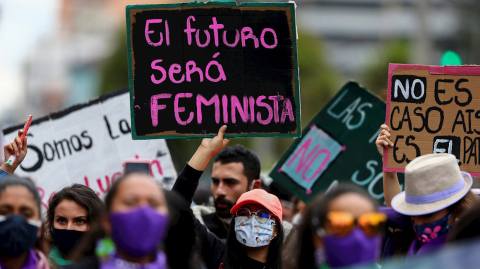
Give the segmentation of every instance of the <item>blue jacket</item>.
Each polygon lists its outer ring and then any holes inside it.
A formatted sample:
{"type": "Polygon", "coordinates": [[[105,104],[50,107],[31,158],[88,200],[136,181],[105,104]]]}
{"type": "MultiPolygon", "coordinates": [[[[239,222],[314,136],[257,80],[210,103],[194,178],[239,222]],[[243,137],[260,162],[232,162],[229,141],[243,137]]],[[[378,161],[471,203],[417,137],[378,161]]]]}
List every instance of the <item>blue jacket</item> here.
{"type": "Polygon", "coordinates": [[[0,180],[9,176],[11,175],[7,172],[1,169],[0,170],[0,180]]]}

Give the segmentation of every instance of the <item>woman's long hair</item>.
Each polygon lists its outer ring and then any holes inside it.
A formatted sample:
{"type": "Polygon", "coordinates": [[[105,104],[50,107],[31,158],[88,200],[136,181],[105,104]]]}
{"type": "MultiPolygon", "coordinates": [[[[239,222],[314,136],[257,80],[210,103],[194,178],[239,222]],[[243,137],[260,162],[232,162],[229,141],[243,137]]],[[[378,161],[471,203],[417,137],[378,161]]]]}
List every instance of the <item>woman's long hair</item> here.
{"type": "MultiPolygon", "coordinates": [[[[227,252],[226,259],[223,260],[224,265],[224,269],[249,269],[247,268],[242,268],[241,265],[247,256],[245,246],[240,243],[236,238],[235,228],[235,218],[232,218],[229,231],[227,236],[226,243],[227,247],[226,252],[227,252]]],[[[279,220],[275,217],[275,224],[277,228],[277,236],[270,242],[269,247],[267,258],[267,268],[276,269],[282,269],[282,251],[284,238],[284,234],[283,227],[279,220]]]]}
{"type": "Polygon", "coordinates": [[[87,211],[87,217],[86,222],[89,228],[93,226],[92,225],[100,222],[100,214],[102,213],[104,205],[103,203],[96,193],[90,188],[86,186],[78,184],[72,184],[71,186],[65,187],[54,195],[49,202],[49,206],[46,215],[46,220],[45,224],[46,230],[45,232],[48,240],[51,245],[55,245],[54,239],[51,235],[54,225],[55,209],[61,202],[65,200],[69,200],[73,201],[81,207],[87,211]]]}
{"type": "Polygon", "coordinates": [[[327,218],[327,214],[329,211],[330,203],[335,199],[344,194],[351,193],[359,194],[371,202],[377,208],[377,201],[372,198],[366,191],[355,185],[347,184],[340,184],[329,192],[316,198],[308,206],[302,216],[301,222],[295,230],[291,232],[285,245],[284,265],[286,269],[307,269],[316,268],[314,255],[315,251],[315,247],[313,244],[312,237],[316,232],[316,228],[323,226],[327,218]]]}

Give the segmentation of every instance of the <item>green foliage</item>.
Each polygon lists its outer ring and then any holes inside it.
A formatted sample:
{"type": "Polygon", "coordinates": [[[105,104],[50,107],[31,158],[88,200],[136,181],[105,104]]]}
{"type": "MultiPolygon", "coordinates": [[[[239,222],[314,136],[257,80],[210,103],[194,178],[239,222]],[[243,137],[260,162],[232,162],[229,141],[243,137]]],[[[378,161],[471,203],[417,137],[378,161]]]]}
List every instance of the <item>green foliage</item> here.
{"type": "Polygon", "coordinates": [[[127,47],[126,32],[124,28],[118,35],[116,45],[117,45],[112,54],[112,55],[105,60],[102,70],[100,82],[99,95],[102,95],[119,89],[124,87],[128,87],[128,70],[127,51],[127,47]]]}
{"type": "Polygon", "coordinates": [[[405,40],[394,40],[387,43],[380,51],[380,53],[375,53],[375,57],[371,57],[372,61],[367,65],[363,74],[363,79],[361,80],[366,88],[375,93],[383,96],[383,92],[387,90],[388,74],[388,69],[389,63],[408,64],[411,56],[411,46],[409,42],[405,40]]]}

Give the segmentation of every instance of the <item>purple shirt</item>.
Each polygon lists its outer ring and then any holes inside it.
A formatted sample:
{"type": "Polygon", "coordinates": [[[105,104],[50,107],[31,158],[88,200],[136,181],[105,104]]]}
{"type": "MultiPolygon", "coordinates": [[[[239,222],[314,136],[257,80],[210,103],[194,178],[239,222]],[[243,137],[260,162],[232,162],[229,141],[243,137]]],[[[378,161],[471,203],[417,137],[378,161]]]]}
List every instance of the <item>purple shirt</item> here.
{"type": "Polygon", "coordinates": [[[138,264],[129,262],[123,259],[118,255],[116,254],[106,261],[101,263],[100,269],[120,269],[124,268],[133,269],[167,269],[167,262],[165,253],[161,251],[157,251],[156,259],[153,262],[145,264],[138,264]]]}
{"type": "MultiPolygon", "coordinates": [[[[440,236],[426,243],[422,243],[416,236],[413,230],[412,232],[412,236],[414,239],[411,243],[407,255],[407,260],[418,255],[422,255],[428,252],[439,249],[445,244],[448,233],[440,236]]],[[[409,216],[403,215],[395,211],[393,208],[380,206],[379,211],[387,215],[387,223],[386,228],[400,229],[405,231],[412,230],[412,224],[411,217],[409,216]]],[[[386,239],[383,248],[382,258],[387,258],[393,256],[394,253],[398,246],[391,240],[386,239]]]]}
{"type": "MultiPolygon", "coordinates": [[[[33,249],[29,249],[31,250],[28,250],[28,254],[27,259],[21,268],[22,269],[36,269],[38,265],[38,258],[34,250],[33,249]]],[[[6,268],[1,261],[0,262],[0,268],[6,268]]]]}

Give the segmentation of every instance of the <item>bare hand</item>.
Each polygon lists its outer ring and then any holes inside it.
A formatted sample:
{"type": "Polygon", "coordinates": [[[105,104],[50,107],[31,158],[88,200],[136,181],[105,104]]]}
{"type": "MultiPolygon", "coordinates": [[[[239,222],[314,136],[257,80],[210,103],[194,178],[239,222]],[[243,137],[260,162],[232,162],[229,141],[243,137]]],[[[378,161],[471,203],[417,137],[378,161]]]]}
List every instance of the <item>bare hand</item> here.
{"type": "Polygon", "coordinates": [[[26,136],[22,144],[21,139],[21,137],[23,133],[23,129],[19,129],[17,137],[15,137],[14,141],[5,145],[4,148],[4,156],[5,158],[3,163],[0,168],[12,174],[15,170],[25,158],[27,153],[27,138],[26,136]],[[12,155],[16,156],[14,163],[10,166],[5,165],[5,164],[12,155]]]}
{"type": "Polygon", "coordinates": [[[213,138],[214,139],[208,138],[203,139],[200,147],[202,147],[203,148],[213,156],[214,155],[227,146],[231,139],[224,139],[224,137],[227,127],[228,126],[224,125],[219,129],[218,135],[213,138]]]}
{"type": "Polygon", "coordinates": [[[395,145],[391,142],[390,137],[391,139],[390,129],[387,125],[383,124],[382,126],[381,124],[381,131],[375,142],[377,149],[383,158],[384,148],[390,147],[392,147],[395,145]]]}

